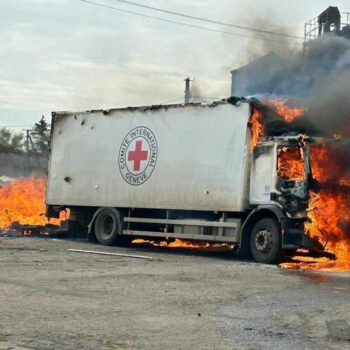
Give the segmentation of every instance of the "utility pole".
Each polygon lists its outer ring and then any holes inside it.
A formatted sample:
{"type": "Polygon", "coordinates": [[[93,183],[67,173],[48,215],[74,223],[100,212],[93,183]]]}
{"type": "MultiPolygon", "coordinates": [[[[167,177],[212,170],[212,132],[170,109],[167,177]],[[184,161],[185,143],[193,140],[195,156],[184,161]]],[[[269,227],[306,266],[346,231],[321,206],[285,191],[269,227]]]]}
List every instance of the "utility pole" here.
{"type": "Polygon", "coordinates": [[[29,147],[30,131],[28,128],[26,131],[26,150],[27,166],[28,170],[30,167],[30,149],[29,147]]]}
{"type": "Polygon", "coordinates": [[[26,142],[27,160],[27,165],[29,170],[31,166],[31,153],[32,153],[37,162],[37,166],[40,167],[40,163],[39,156],[36,150],[31,136],[32,132],[32,130],[28,129],[26,131],[26,142]],[[31,149],[30,147],[31,145],[31,149]]]}
{"type": "Polygon", "coordinates": [[[185,92],[184,99],[184,103],[186,104],[190,103],[190,101],[192,97],[190,83],[192,80],[188,77],[184,80],[185,82],[185,89],[184,94],[185,92]]]}

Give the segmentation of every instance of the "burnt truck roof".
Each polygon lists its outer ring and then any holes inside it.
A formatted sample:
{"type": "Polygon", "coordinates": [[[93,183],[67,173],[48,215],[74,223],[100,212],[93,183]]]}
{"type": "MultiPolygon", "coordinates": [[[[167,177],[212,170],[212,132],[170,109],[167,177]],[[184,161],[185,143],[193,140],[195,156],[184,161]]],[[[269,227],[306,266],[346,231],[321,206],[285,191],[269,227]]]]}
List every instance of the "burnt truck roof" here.
{"type": "Polygon", "coordinates": [[[108,114],[117,111],[137,111],[144,112],[153,110],[165,110],[175,108],[186,108],[195,106],[198,107],[215,107],[219,105],[225,104],[229,104],[236,105],[240,102],[247,103],[251,103],[253,99],[249,99],[242,97],[231,97],[229,98],[215,101],[201,102],[192,103],[184,104],[165,104],[142,106],[135,106],[118,108],[102,109],[96,109],[81,111],[52,111],[52,117],[70,116],[78,114],[84,114],[99,113],[108,114]]]}
{"type": "Polygon", "coordinates": [[[283,118],[263,102],[256,98],[238,97],[233,96],[228,98],[215,101],[181,104],[165,104],[141,106],[105,109],[96,109],[81,111],[62,111],[52,112],[52,118],[66,117],[85,114],[101,113],[107,115],[114,112],[131,111],[137,111],[142,112],[180,108],[198,107],[211,108],[221,105],[227,104],[236,105],[240,103],[248,103],[252,109],[257,109],[263,114],[263,122],[265,126],[265,131],[267,136],[275,136],[293,133],[299,134],[300,133],[307,134],[311,136],[320,136],[319,130],[308,120],[307,115],[290,122],[286,122],[283,118]]]}

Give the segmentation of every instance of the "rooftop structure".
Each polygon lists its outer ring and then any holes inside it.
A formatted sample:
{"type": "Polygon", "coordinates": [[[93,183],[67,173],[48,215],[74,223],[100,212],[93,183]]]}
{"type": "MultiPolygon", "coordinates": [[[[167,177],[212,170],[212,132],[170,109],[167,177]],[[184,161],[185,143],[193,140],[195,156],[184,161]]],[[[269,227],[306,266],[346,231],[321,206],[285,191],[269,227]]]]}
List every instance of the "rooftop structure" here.
{"type": "Polygon", "coordinates": [[[318,16],[305,23],[304,34],[305,43],[306,43],[323,35],[329,33],[333,33],[340,36],[346,37],[350,39],[350,12],[340,12],[338,7],[334,7],[330,6],[318,16]]]}

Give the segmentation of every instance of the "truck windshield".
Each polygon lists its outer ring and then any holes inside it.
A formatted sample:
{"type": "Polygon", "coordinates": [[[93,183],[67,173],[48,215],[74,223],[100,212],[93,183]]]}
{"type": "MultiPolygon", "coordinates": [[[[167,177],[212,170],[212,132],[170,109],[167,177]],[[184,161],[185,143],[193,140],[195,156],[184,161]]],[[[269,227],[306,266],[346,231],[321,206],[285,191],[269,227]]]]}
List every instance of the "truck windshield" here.
{"type": "Polygon", "coordinates": [[[283,146],[278,148],[278,161],[277,165],[278,169],[277,170],[278,176],[286,180],[298,180],[300,181],[305,179],[305,169],[303,153],[302,149],[299,147],[291,147],[283,146]]]}

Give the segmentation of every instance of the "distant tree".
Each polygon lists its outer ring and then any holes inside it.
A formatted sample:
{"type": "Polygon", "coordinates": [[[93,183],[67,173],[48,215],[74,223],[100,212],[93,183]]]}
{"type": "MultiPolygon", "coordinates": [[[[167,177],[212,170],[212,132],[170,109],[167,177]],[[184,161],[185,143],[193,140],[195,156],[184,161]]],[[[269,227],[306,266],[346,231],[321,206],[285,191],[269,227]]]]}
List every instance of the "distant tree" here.
{"type": "Polygon", "coordinates": [[[15,133],[12,135],[11,142],[11,147],[15,150],[21,151],[23,150],[24,142],[24,134],[22,133],[15,133]]]}
{"type": "Polygon", "coordinates": [[[49,141],[50,137],[49,130],[49,126],[47,122],[46,121],[44,116],[43,115],[39,122],[35,123],[31,133],[36,151],[39,153],[44,154],[48,154],[49,150],[49,141]]]}
{"type": "Polygon", "coordinates": [[[0,131],[0,146],[3,150],[4,149],[10,148],[11,137],[11,133],[9,129],[5,128],[1,128],[0,131]]]}
{"type": "Polygon", "coordinates": [[[23,150],[24,142],[24,135],[21,133],[14,133],[9,130],[10,129],[4,128],[0,128],[0,149],[1,151],[14,152],[18,152],[23,150]]]}

